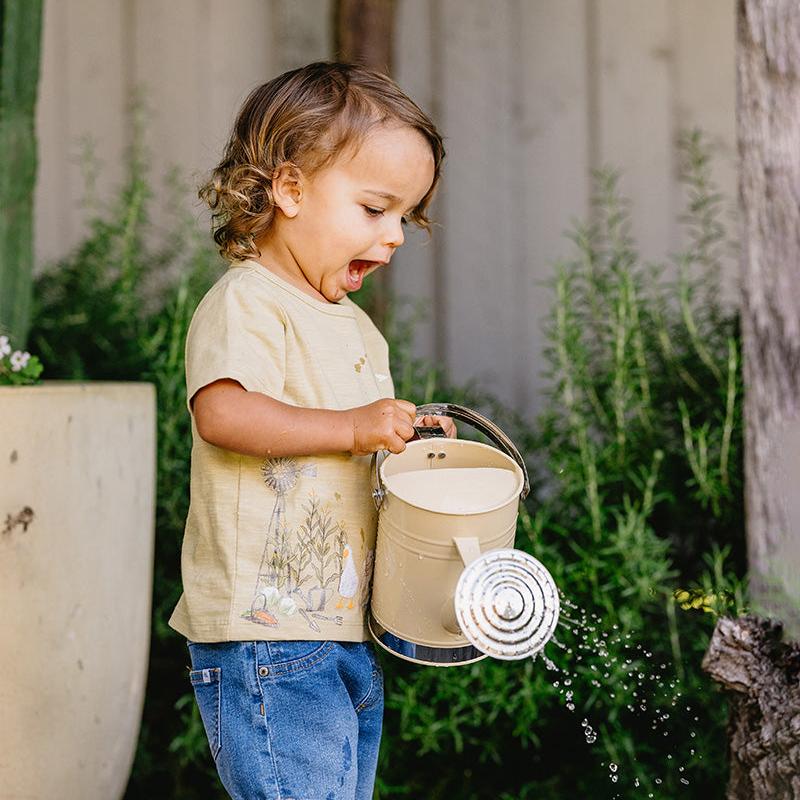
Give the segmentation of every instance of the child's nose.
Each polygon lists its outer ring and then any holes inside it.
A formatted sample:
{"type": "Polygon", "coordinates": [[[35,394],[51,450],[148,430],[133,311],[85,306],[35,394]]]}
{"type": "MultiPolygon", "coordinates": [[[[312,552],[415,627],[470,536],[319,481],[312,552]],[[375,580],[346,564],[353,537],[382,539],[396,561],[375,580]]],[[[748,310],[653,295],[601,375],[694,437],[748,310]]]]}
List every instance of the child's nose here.
{"type": "Polygon", "coordinates": [[[402,222],[399,220],[391,225],[386,237],[385,245],[394,248],[401,246],[404,242],[404,235],[402,222]]]}

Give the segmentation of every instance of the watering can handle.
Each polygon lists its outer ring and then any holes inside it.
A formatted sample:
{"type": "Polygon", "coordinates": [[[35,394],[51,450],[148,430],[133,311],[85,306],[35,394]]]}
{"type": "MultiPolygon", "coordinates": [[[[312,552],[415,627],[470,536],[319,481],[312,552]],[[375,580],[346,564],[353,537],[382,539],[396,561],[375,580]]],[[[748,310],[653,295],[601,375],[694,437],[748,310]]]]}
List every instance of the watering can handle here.
{"type": "MultiPolygon", "coordinates": [[[[416,410],[418,416],[446,416],[467,423],[484,434],[517,463],[522,470],[524,482],[520,496],[522,500],[529,494],[530,486],[527,468],[521,455],[511,439],[497,426],[481,414],[462,406],[450,403],[432,403],[418,406],[416,410]]],[[[372,460],[373,484],[373,498],[378,509],[381,505],[384,493],[381,485],[376,452],[372,460]]]]}
{"type": "Polygon", "coordinates": [[[521,498],[523,499],[528,495],[530,488],[528,473],[524,460],[513,442],[498,426],[482,415],[477,412],[465,407],[450,403],[432,403],[423,405],[417,407],[417,415],[422,416],[447,416],[467,423],[477,430],[484,434],[491,440],[504,452],[516,461],[522,471],[524,480],[521,498]]]}

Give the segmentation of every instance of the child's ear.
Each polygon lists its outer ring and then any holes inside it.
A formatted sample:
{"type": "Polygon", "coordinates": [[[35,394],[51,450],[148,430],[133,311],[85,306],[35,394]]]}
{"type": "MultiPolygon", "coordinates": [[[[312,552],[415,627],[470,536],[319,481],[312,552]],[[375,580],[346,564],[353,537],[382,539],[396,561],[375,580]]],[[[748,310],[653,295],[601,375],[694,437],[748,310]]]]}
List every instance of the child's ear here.
{"type": "Polygon", "coordinates": [[[285,163],[274,174],[272,180],[272,194],[275,205],[280,208],[287,217],[291,218],[297,215],[303,192],[304,176],[301,170],[295,164],[285,163]]]}

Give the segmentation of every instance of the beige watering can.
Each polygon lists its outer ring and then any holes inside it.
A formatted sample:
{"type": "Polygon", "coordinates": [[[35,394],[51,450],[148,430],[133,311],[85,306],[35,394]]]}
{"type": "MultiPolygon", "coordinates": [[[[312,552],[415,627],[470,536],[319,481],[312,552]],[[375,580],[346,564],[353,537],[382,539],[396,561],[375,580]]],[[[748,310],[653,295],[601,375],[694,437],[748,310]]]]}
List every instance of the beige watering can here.
{"type": "Polygon", "coordinates": [[[441,429],[418,428],[419,439],[410,441],[403,453],[373,458],[373,493],[379,517],[369,628],[377,643],[392,654],[415,663],[442,666],[472,663],[488,656],[506,660],[530,657],[541,650],[553,634],[559,615],[558,591],[552,578],[538,559],[513,548],[519,502],[529,493],[529,483],[525,463],[510,438],[481,414],[460,406],[446,403],[418,406],[417,415],[447,416],[468,423],[486,435],[497,447],[467,440],[444,438],[441,429]]]}

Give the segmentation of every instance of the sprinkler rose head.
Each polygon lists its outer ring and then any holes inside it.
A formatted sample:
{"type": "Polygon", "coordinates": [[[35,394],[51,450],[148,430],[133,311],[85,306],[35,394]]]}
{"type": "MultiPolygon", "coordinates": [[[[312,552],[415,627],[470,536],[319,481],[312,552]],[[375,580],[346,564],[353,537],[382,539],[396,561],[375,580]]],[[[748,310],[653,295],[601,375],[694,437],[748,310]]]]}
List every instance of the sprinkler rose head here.
{"type": "Polygon", "coordinates": [[[513,660],[531,657],[540,651],[550,639],[558,621],[560,607],[557,587],[550,574],[538,560],[522,551],[513,549],[498,549],[486,552],[467,565],[459,579],[454,599],[456,618],[465,637],[480,651],[500,660],[513,660]]]}

